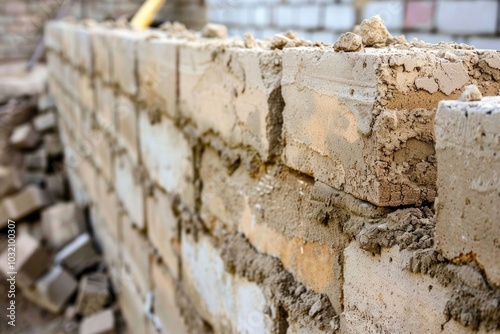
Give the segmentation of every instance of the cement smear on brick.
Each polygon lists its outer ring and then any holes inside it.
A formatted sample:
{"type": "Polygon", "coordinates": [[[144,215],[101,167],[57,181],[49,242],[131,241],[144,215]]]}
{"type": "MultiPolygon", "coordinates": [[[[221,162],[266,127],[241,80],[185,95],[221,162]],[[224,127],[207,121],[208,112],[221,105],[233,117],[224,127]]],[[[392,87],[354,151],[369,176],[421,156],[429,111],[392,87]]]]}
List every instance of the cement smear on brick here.
{"type": "Polygon", "coordinates": [[[285,333],[291,322],[303,328],[313,328],[324,331],[332,331],[338,329],[338,318],[327,296],[316,293],[295,280],[292,274],[284,270],[280,261],[276,258],[258,253],[241,234],[231,234],[226,237],[222,246],[221,256],[228,272],[242,276],[262,286],[267,298],[272,304],[267,312],[276,320],[274,333],[285,333]]]}
{"type": "Polygon", "coordinates": [[[344,230],[359,242],[362,249],[374,253],[380,253],[381,248],[399,246],[400,250],[406,249],[412,252],[405,261],[404,268],[410,272],[424,274],[436,277],[441,284],[453,292],[446,306],[445,313],[448,320],[453,319],[465,326],[475,330],[483,327],[488,330],[500,330],[500,290],[493,287],[489,284],[483,271],[473,262],[466,264],[458,265],[449,262],[434,249],[435,214],[429,207],[396,210],[385,217],[369,222],[353,219],[344,224],[344,230]]]}

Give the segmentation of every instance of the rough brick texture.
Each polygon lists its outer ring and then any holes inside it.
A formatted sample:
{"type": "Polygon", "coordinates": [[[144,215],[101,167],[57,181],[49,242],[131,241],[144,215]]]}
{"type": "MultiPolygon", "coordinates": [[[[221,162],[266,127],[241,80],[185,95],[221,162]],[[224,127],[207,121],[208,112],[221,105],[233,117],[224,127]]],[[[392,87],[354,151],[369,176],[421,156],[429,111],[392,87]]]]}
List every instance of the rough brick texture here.
{"type": "Polygon", "coordinates": [[[436,118],[436,142],[437,160],[440,167],[438,173],[439,201],[437,207],[437,225],[436,229],[437,247],[447,258],[465,262],[476,261],[483,267],[491,281],[500,287],[500,265],[498,261],[500,254],[499,222],[500,208],[497,204],[500,193],[500,180],[498,175],[500,168],[500,98],[484,98],[479,102],[441,102],[436,118]]]}
{"type": "MultiPolygon", "coordinates": [[[[88,206],[92,225],[130,333],[155,333],[154,327],[174,333],[237,333],[411,332],[420,327],[428,331],[466,332],[476,330],[500,330],[498,312],[489,312],[500,296],[496,283],[494,256],[498,231],[493,222],[498,221],[498,199],[481,192],[469,196],[484,208],[478,213],[456,210],[469,194],[465,180],[455,179],[451,188],[451,176],[470,175],[467,168],[481,170],[478,160],[469,158],[459,173],[455,166],[470,149],[451,141],[462,125],[469,130],[485,123],[484,137],[472,136],[466,142],[475,148],[482,144],[490,166],[495,165],[496,114],[449,118],[443,108],[457,103],[445,102],[433,127],[439,101],[457,99],[466,85],[476,84],[484,95],[498,95],[500,59],[496,52],[476,50],[454,44],[429,48],[427,44],[366,48],[360,52],[336,52],[331,48],[291,46],[278,50],[280,39],[271,41],[202,38],[177,26],[137,33],[100,25],[89,27],[61,22],[46,25],[51,93],[59,111],[58,120],[70,184],[77,202],[88,206]],[[456,241],[461,235],[481,236],[477,241],[456,241]],[[465,246],[474,256],[456,258],[465,246]],[[432,202],[439,196],[437,224],[432,202]],[[473,228],[486,228],[483,222],[491,223],[487,234],[473,228]],[[450,141],[454,151],[445,149],[450,141]],[[84,101],[92,96],[95,103],[84,101]]],[[[254,16],[264,24],[276,16],[263,6],[247,8],[243,20],[254,16]]],[[[495,187],[495,173],[485,174],[483,185],[495,187]]],[[[296,2],[307,13],[315,13],[313,2],[296,2]]],[[[340,6],[348,15],[348,3],[323,5],[340,6]]],[[[300,17],[296,24],[309,25],[300,17]]],[[[6,202],[16,190],[10,189],[6,202]]]]}

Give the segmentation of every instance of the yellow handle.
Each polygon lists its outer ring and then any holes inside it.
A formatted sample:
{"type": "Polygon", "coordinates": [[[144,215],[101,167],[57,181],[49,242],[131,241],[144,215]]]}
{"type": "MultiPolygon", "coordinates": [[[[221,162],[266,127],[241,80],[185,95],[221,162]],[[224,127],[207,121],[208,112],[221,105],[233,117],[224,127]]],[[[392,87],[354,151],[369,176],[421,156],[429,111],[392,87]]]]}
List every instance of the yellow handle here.
{"type": "Polygon", "coordinates": [[[146,0],[145,2],[131,20],[131,24],[133,28],[141,30],[145,29],[150,26],[153,21],[155,16],[160,9],[162,7],[166,0],[146,0]]]}

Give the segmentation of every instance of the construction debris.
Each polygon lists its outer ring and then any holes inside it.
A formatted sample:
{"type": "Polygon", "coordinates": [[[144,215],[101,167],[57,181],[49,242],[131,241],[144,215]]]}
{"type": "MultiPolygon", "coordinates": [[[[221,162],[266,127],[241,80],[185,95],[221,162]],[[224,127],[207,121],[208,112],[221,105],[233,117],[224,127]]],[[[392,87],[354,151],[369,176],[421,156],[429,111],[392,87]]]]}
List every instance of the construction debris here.
{"type": "Polygon", "coordinates": [[[12,107],[8,115],[13,115],[13,124],[22,124],[11,129],[12,135],[6,137],[2,153],[18,157],[19,163],[13,162],[17,168],[0,165],[0,230],[16,228],[15,263],[9,262],[12,257],[13,247],[0,248],[0,274],[8,277],[16,272],[16,286],[27,300],[43,309],[56,314],[64,313],[66,323],[77,326],[80,316],[84,316],[80,330],[81,333],[115,333],[115,314],[111,309],[101,312],[105,306],[113,306],[111,287],[106,273],[100,265],[102,259],[94,247],[94,242],[91,234],[87,232],[84,212],[81,207],[69,200],[66,173],[56,166],[62,162],[63,147],[58,134],[58,127],[54,101],[49,95],[42,94],[38,100],[38,113],[28,111],[26,104],[9,102],[12,107]],[[73,300],[77,297],[74,305],[67,305],[73,300]]]}

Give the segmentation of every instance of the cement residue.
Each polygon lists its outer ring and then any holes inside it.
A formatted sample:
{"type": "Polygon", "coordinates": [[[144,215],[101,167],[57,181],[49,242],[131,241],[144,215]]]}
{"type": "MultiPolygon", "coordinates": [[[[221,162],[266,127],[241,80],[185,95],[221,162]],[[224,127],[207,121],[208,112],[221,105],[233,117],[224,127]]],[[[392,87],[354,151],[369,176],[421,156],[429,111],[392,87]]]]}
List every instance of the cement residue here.
{"type": "Polygon", "coordinates": [[[283,166],[269,167],[257,174],[255,182],[244,192],[249,198],[249,204],[257,223],[267,225],[289,239],[298,238],[307,242],[319,242],[340,250],[348,244],[348,237],[342,233],[341,227],[352,215],[343,207],[345,203],[335,195],[335,190],[328,186],[316,187],[312,178],[305,176],[283,166]]]}
{"type": "Polygon", "coordinates": [[[245,34],[244,37],[244,44],[246,48],[254,48],[256,46],[256,42],[254,36],[251,34],[245,34]]]}
{"type": "Polygon", "coordinates": [[[350,52],[357,51],[361,50],[363,46],[362,37],[356,34],[351,32],[344,33],[346,34],[341,35],[334,45],[334,50],[338,52],[341,51],[350,52]]]}
{"type": "Polygon", "coordinates": [[[359,34],[362,38],[363,44],[368,47],[373,46],[378,47],[387,45],[388,40],[392,37],[388,31],[382,19],[378,15],[371,18],[363,20],[359,27],[359,34]]]}
{"type": "Polygon", "coordinates": [[[287,31],[286,33],[278,34],[271,38],[268,48],[272,50],[277,49],[282,50],[280,49],[295,47],[309,46],[313,46],[315,44],[310,41],[298,37],[297,34],[291,31],[287,31]]]}
{"type": "Polygon", "coordinates": [[[397,245],[402,249],[416,250],[430,248],[433,244],[435,221],[433,211],[425,206],[421,208],[411,208],[398,210],[375,222],[367,222],[360,224],[360,220],[351,220],[344,226],[344,230],[348,233],[360,243],[362,249],[374,253],[380,253],[381,247],[391,247],[397,245]]]}
{"type": "Polygon", "coordinates": [[[462,94],[458,100],[468,102],[473,101],[481,101],[482,97],[481,93],[476,85],[468,85],[470,86],[466,86],[462,94]]]}
{"type": "Polygon", "coordinates": [[[207,38],[218,38],[222,39],[227,38],[228,34],[226,26],[219,24],[207,23],[203,28],[201,34],[202,32],[202,37],[207,38]]]}
{"type": "Polygon", "coordinates": [[[193,32],[195,31],[188,30],[184,24],[177,22],[164,22],[158,29],[166,34],[166,37],[173,38],[191,40],[195,40],[199,38],[199,33],[193,32]]]}
{"type": "Polygon", "coordinates": [[[451,287],[452,295],[446,306],[445,313],[448,319],[453,319],[465,326],[476,329],[483,325],[487,330],[500,330],[500,290],[492,288],[489,284],[480,268],[472,262],[464,265],[457,265],[449,262],[434,250],[434,238],[435,220],[434,212],[429,208],[424,207],[398,210],[373,223],[351,220],[345,225],[345,231],[355,238],[360,244],[362,249],[374,253],[380,253],[381,247],[391,247],[398,245],[401,250],[406,249],[411,251],[411,256],[406,260],[405,269],[413,273],[426,274],[437,278],[440,283],[447,287],[451,287]]]}
{"type": "Polygon", "coordinates": [[[458,265],[450,263],[432,248],[418,250],[411,255],[406,264],[406,269],[414,273],[418,273],[427,274],[438,279],[443,286],[449,287],[452,292],[451,298],[447,303],[444,312],[448,320],[453,319],[465,326],[476,330],[483,326],[486,330],[500,330],[500,289],[495,289],[489,284],[483,271],[473,262],[466,264],[458,265]]]}
{"type": "Polygon", "coordinates": [[[231,234],[226,237],[222,249],[221,256],[225,264],[226,272],[242,276],[262,286],[267,299],[271,304],[266,312],[274,319],[273,333],[285,333],[290,323],[297,323],[300,327],[309,328],[314,328],[321,331],[335,331],[338,327],[338,318],[329,300],[325,295],[316,293],[295,280],[292,274],[286,271],[278,259],[257,252],[244,237],[238,234],[231,234]]]}

